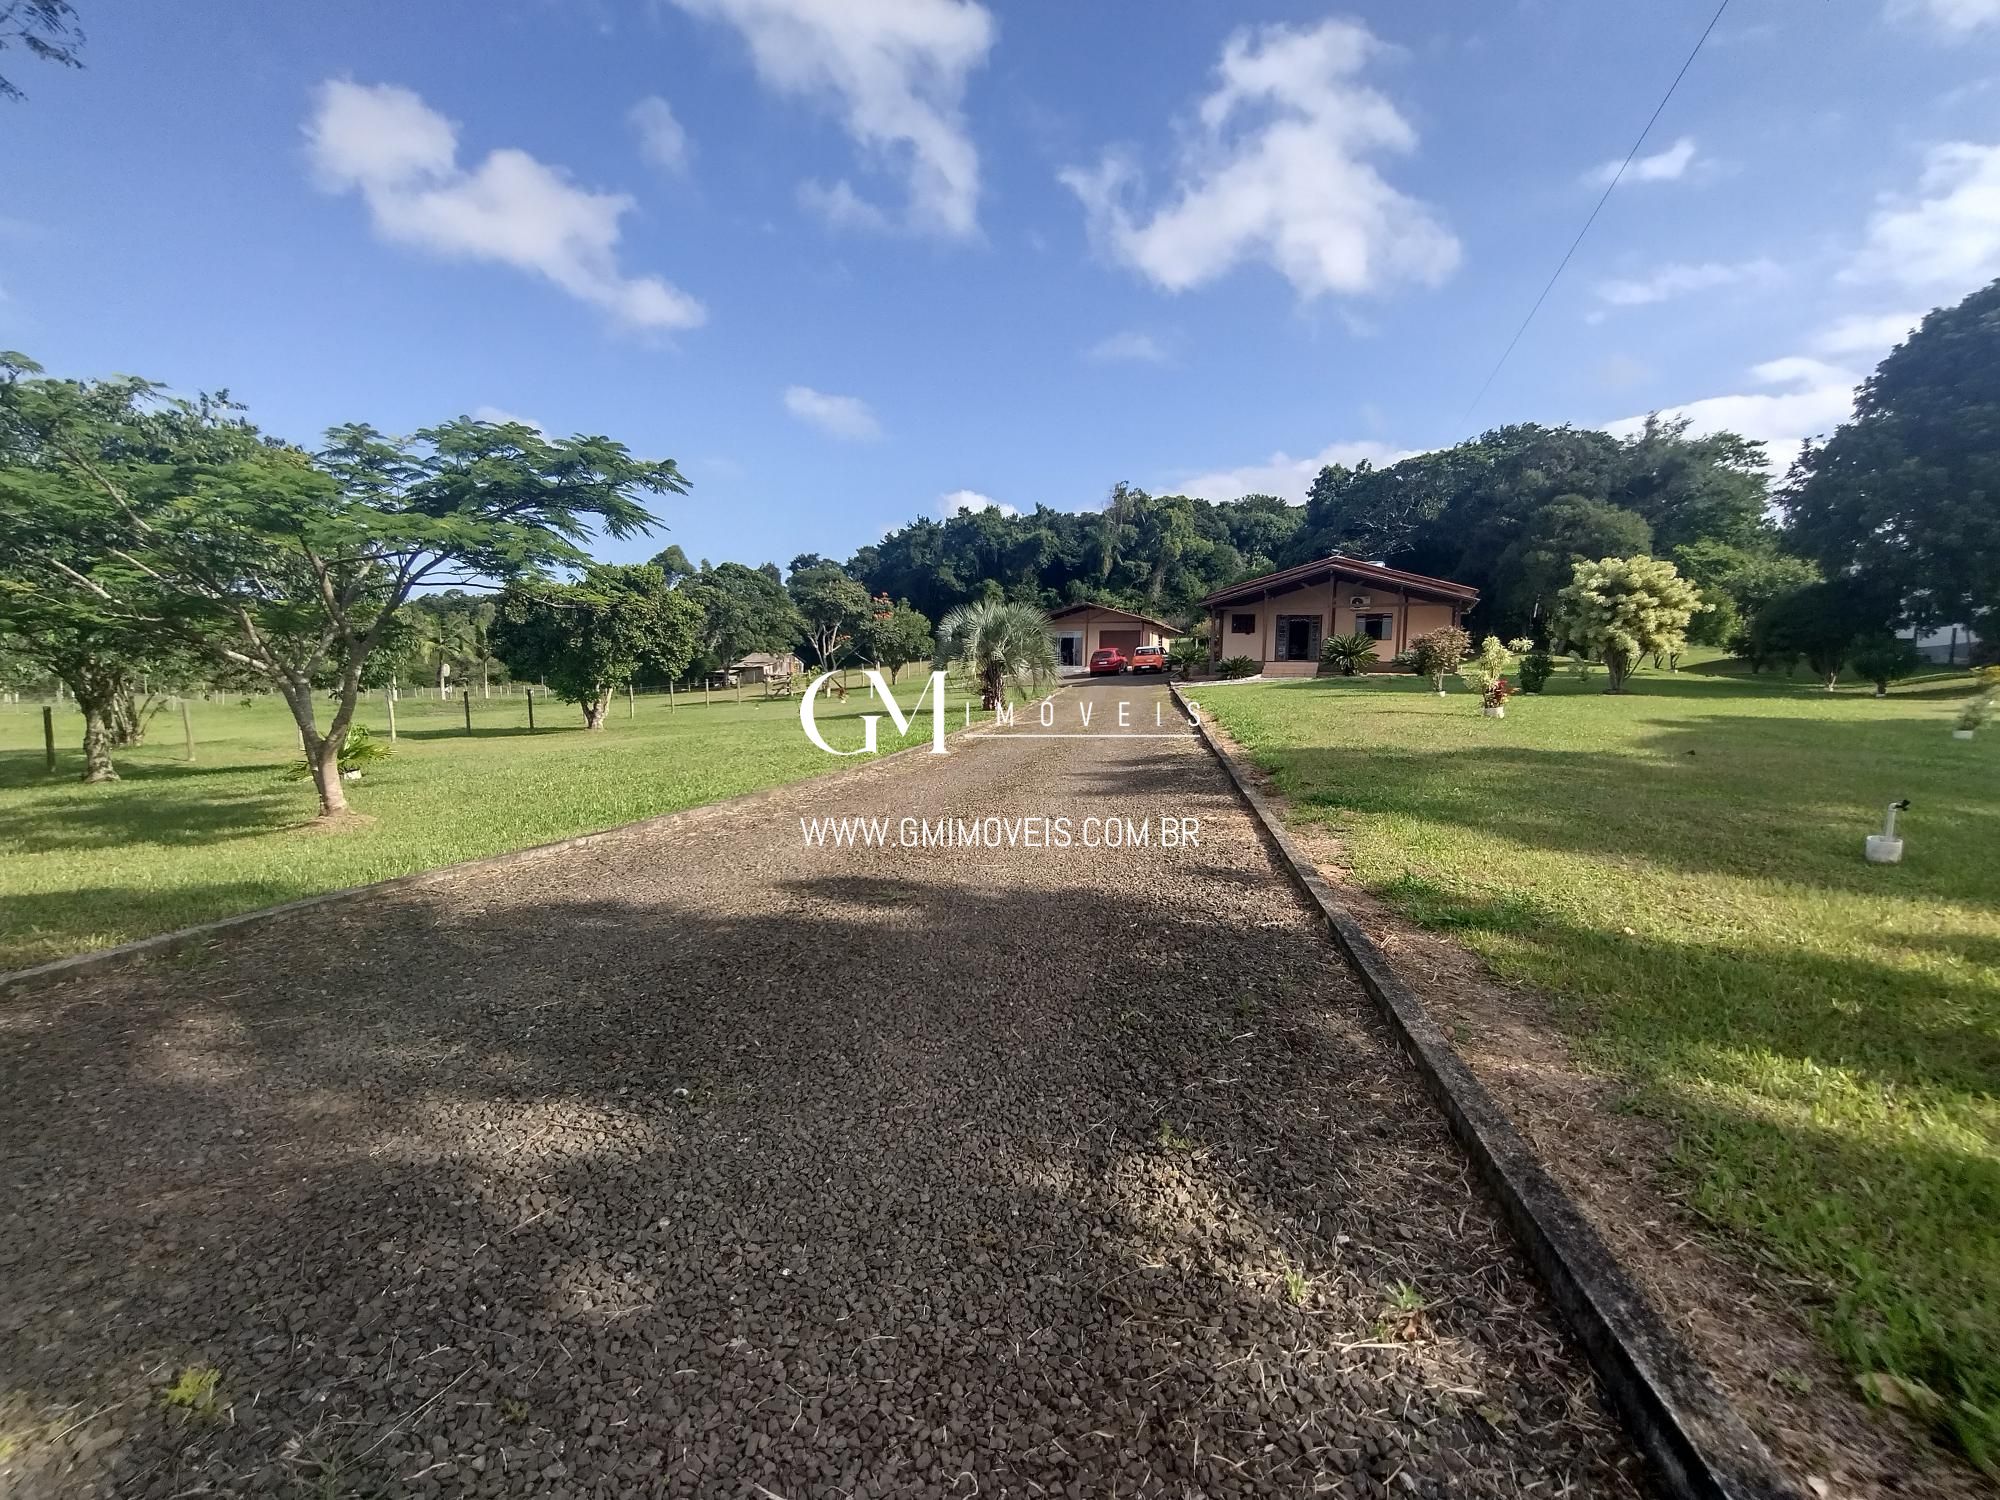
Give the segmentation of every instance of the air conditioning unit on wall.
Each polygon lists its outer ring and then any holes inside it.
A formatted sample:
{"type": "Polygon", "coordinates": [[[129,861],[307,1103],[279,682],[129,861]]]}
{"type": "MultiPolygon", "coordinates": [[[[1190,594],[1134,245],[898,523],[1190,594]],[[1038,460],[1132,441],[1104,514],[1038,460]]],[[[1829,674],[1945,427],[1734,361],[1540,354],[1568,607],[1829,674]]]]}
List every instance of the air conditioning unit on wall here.
{"type": "Polygon", "coordinates": [[[1350,597],[1350,605],[1357,608],[1364,607],[1370,603],[1370,596],[1364,595],[1355,595],[1350,597]]]}

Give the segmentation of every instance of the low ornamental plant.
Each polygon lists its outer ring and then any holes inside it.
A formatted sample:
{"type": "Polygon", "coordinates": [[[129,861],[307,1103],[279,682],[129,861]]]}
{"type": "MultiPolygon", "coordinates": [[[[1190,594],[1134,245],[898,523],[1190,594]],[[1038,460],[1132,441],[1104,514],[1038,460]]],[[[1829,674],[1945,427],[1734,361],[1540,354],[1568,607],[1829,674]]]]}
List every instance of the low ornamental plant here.
{"type": "Polygon", "coordinates": [[[1490,709],[1504,708],[1507,699],[1513,695],[1517,689],[1503,676],[1495,679],[1486,686],[1482,695],[1483,706],[1490,709]]]}
{"type": "Polygon", "coordinates": [[[1956,729],[1966,732],[1976,731],[1995,717],[1996,706],[2000,706],[2000,690],[1989,688],[1963,704],[1956,718],[1956,729]]]}
{"type": "Polygon", "coordinates": [[[1482,695],[1483,701],[1496,682],[1501,681],[1517,665],[1516,648],[1531,643],[1519,641],[1504,645],[1497,636],[1489,635],[1482,640],[1478,651],[1458,669],[1457,675],[1468,688],[1482,695]]]}
{"type": "Polygon", "coordinates": [[[1334,635],[1324,642],[1321,655],[1321,664],[1344,676],[1355,676],[1362,670],[1363,664],[1375,660],[1376,641],[1367,635],[1358,633],[1345,635],[1334,635]]]}
{"type": "Polygon", "coordinates": [[[1453,627],[1444,627],[1417,637],[1411,644],[1412,663],[1418,674],[1429,677],[1436,692],[1441,695],[1445,692],[1444,679],[1458,670],[1471,652],[1471,637],[1464,630],[1453,627]]]}
{"type": "Polygon", "coordinates": [[[1261,666],[1255,659],[1245,656],[1238,656],[1223,660],[1218,667],[1218,675],[1224,679],[1239,679],[1257,675],[1261,670],[1261,666]]]}
{"type": "Polygon", "coordinates": [[[1526,693],[1540,694],[1554,671],[1553,657],[1545,645],[1531,645],[1521,656],[1519,670],[1519,690],[1526,693]]]}
{"type": "MultiPolygon", "coordinates": [[[[338,759],[338,769],[343,778],[358,779],[363,767],[387,759],[391,752],[389,746],[375,737],[367,726],[356,724],[349,732],[341,747],[338,759]]],[[[308,762],[302,759],[292,764],[287,773],[292,779],[303,779],[311,775],[311,768],[308,762]]]]}

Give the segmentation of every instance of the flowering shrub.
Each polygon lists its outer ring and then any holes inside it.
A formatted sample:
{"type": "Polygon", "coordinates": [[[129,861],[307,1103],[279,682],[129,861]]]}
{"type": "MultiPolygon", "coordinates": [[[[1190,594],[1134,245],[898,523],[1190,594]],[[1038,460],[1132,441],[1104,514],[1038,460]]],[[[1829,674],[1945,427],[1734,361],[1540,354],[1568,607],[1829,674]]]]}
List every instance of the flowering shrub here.
{"type": "Polygon", "coordinates": [[[1487,708],[1503,708],[1508,697],[1512,696],[1515,690],[1506,677],[1502,676],[1495,679],[1487,685],[1482,695],[1483,705],[1487,708]]]}
{"type": "Polygon", "coordinates": [[[1671,656],[1682,650],[1691,617],[1706,607],[1696,586],[1681,576],[1670,561],[1642,556],[1577,562],[1572,582],[1558,593],[1550,625],[1555,637],[1579,656],[1591,655],[1601,659],[1610,678],[1607,692],[1623,693],[1628,676],[1647,654],[1671,656]]]}
{"type": "Polygon", "coordinates": [[[1417,672],[1430,678],[1438,693],[1444,692],[1444,677],[1458,670],[1471,650],[1471,639],[1468,633],[1454,627],[1445,627],[1420,635],[1411,644],[1411,656],[1417,672]]]}

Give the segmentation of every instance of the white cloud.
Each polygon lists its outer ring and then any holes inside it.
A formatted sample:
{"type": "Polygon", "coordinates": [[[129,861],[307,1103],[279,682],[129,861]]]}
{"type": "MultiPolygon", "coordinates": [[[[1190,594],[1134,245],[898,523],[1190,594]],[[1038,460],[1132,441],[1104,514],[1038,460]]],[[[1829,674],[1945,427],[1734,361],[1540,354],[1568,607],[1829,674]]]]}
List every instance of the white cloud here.
{"type": "Polygon", "coordinates": [[[1601,301],[1611,306],[1636,306],[1656,303],[1678,296],[1730,285],[1768,284],[1782,278],[1782,268],[1766,258],[1737,263],[1669,263],[1639,278],[1600,281],[1594,290],[1601,301]]]}
{"type": "Polygon", "coordinates": [[[1892,19],[1917,19],[1929,21],[1949,35],[1962,36],[1984,25],[2000,22],[2000,0],[1890,0],[1886,11],[1892,19]]]}
{"type": "Polygon", "coordinates": [[[521,424],[531,428],[538,432],[546,432],[543,424],[535,419],[524,416],[490,405],[479,405],[471,414],[475,420],[496,425],[521,424]]]}
{"type": "Polygon", "coordinates": [[[1380,468],[1421,451],[1402,449],[1372,439],[1333,443],[1312,457],[1294,458],[1281,451],[1273,454],[1266,462],[1198,475],[1170,486],[1169,491],[1221,502],[1237,499],[1246,494],[1271,494],[1301,505],[1320,469],[1332,463],[1352,467],[1366,461],[1380,468]]]}
{"type": "Polygon", "coordinates": [[[657,276],[626,276],[616,256],[622,216],[634,205],[630,196],[580,189],[565,174],[516,149],[495,150],[472,171],[457,163],[457,127],[407,88],[332,80],[318,87],[314,113],[305,126],[311,161],[320,184],[329,192],[359,191],[380,237],[446,258],[493,261],[539,275],[632,328],[666,330],[696,327],[706,319],[701,304],[657,276]]]}
{"type": "Polygon", "coordinates": [[[939,513],[946,519],[961,513],[990,509],[997,510],[1003,517],[1014,517],[1020,514],[1017,508],[1000,502],[979,492],[968,489],[959,489],[940,495],[938,502],[939,513]]]}
{"type": "Polygon", "coordinates": [[[882,435],[879,423],[865,401],[857,397],[822,393],[805,386],[793,385],[785,391],[783,399],[786,409],[794,416],[831,436],[845,440],[872,440],[882,435]]]}
{"type": "Polygon", "coordinates": [[[1622,159],[1607,161],[1586,174],[1585,181],[1600,187],[1607,186],[1615,180],[1625,183],[1639,183],[1679,181],[1696,165],[1696,144],[1692,137],[1682,136],[1666,149],[1651,155],[1635,157],[1629,166],[1624,166],[1622,159]]]}
{"type": "MultiPolygon", "coordinates": [[[[1806,439],[1827,433],[1848,417],[1860,375],[1844,367],[1806,356],[1787,356],[1758,364],[1749,373],[1754,383],[1779,389],[1711,397],[1660,410],[1659,416],[1670,419],[1688,418],[1693,436],[1727,430],[1764,443],[1768,469],[1782,476],[1806,439]]],[[[1647,418],[1642,414],[1604,424],[1606,432],[1626,437],[1642,429],[1647,418]]]]}
{"type": "Polygon", "coordinates": [[[813,181],[800,182],[797,192],[801,205],[834,228],[882,233],[890,232],[894,227],[886,215],[875,205],[859,197],[848,182],[842,179],[829,186],[813,181]]]}
{"type": "Polygon", "coordinates": [[[1963,294],[2000,274],[2000,147],[1958,142],[1934,146],[1927,156],[1916,199],[1890,200],[1871,217],[1864,246],[1841,275],[1842,281],[1889,281],[1912,291],[1935,289],[1963,294]]]}
{"type": "Polygon", "coordinates": [[[1832,356],[1871,355],[1878,359],[1906,337],[1922,319],[1923,313],[1906,311],[1881,314],[1853,314],[1841,318],[1813,338],[1812,346],[1816,353],[1832,356]]]}
{"type": "Polygon", "coordinates": [[[628,114],[628,122],[637,136],[641,156],[670,173],[680,174],[688,170],[691,148],[686,133],[667,100],[656,95],[641,99],[628,114]]]}
{"type": "Polygon", "coordinates": [[[1136,331],[1124,331],[1107,336],[1085,351],[1085,357],[1096,362],[1121,362],[1166,363],[1168,358],[1166,351],[1151,335],[1136,331]]]}
{"type": "Polygon", "coordinates": [[[1104,251],[1168,291],[1182,291],[1220,277],[1248,258],[1266,261],[1287,278],[1302,298],[1373,291],[1396,279],[1436,284],[1457,267],[1461,247],[1428,206],[1390,186],[1367,157],[1409,151],[1417,144],[1414,130],[1384,95],[1355,81],[1362,67],[1384,48],[1358,21],[1328,20],[1307,29],[1278,25],[1235,32],[1224,46],[1215,89],[1202,99],[1179,162],[1169,200],[1137,218],[1128,204],[1137,170],[1125,156],[1109,152],[1095,168],[1068,168],[1059,175],[1086,208],[1093,235],[1104,251]]]}
{"type": "Polygon", "coordinates": [[[852,139],[871,156],[894,162],[906,178],[909,228],[953,238],[977,233],[978,155],[964,128],[960,108],[969,71],[983,63],[996,37],[991,13],[972,0],[674,0],[688,13],[732,24],[748,43],[759,79],[778,92],[831,102],[852,139]]]}

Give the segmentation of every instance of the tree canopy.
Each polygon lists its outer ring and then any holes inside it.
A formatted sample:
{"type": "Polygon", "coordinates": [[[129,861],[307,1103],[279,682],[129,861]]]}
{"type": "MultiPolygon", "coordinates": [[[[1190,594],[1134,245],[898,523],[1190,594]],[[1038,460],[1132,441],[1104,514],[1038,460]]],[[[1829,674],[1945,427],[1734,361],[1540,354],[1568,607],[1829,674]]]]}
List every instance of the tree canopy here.
{"type": "Polygon", "coordinates": [[[1932,311],[1906,341],[1889,354],[1859,390],[1853,417],[1822,444],[1809,446],[1795,465],[1784,495],[1787,536],[1795,550],[1818,561],[1829,575],[1852,570],[1894,596],[1906,619],[1920,627],[1970,623],[1990,640],[2000,627],[2000,281],[1995,281],[1953,307],[1932,311]]]}
{"type": "Polygon", "coordinates": [[[672,681],[684,671],[695,653],[703,616],[697,603],[669,587],[662,570],[653,566],[589,566],[577,582],[564,584],[533,578],[511,581],[499,597],[493,632],[494,650],[517,676],[541,678],[560,699],[580,705],[588,730],[601,730],[612,694],[646,670],[672,681]]]}

